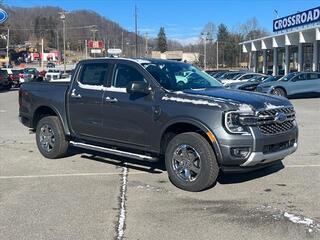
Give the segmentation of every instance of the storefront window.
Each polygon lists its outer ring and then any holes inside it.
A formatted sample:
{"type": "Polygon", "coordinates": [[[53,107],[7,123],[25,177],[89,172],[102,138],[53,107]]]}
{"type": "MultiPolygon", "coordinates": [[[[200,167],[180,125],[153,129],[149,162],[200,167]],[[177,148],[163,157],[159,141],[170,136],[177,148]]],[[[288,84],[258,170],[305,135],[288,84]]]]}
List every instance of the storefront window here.
{"type": "Polygon", "coordinates": [[[290,46],[289,49],[289,72],[296,72],[298,69],[298,46],[290,46]]]}
{"type": "Polygon", "coordinates": [[[278,75],[284,75],[285,61],[285,48],[279,48],[277,49],[278,53],[278,62],[277,60],[278,66],[278,75]]]}
{"type": "Polygon", "coordinates": [[[303,71],[310,71],[312,70],[313,54],[313,44],[309,44],[303,44],[303,68],[302,66],[303,71]]]}

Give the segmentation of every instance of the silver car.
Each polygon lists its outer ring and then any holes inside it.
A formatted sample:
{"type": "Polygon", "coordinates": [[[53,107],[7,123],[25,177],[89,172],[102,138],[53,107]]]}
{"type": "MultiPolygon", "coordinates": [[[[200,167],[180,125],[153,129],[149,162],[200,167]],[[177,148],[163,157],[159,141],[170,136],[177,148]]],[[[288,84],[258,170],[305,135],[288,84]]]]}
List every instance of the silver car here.
{"type": "Polygon", "coordinates": [[[299,97],[316,97],[320,96],[320,72],[296,72],[295,73],[291,73],[279,79],[278,81],[260,84],[257,88],[257,91],[285,97],[292,97],[290,98],[299,97]]]}

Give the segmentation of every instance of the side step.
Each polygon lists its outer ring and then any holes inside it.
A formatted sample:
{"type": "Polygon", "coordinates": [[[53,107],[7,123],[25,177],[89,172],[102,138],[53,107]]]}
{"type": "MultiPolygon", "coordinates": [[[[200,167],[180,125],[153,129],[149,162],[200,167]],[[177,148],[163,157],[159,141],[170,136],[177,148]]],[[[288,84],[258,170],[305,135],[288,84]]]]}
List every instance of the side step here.
{"type": "Polygon", "coordinates": [[[158,158],[145,155],[128,152],[114,149],[102,147],[84,143],[78,142],[70,141],[70,145],[81,148],[90,150],[102,152],[110,154],[118,155],[119,156],[131,158],[141,160],[147,161],[151,161],[153,162],[158,161],[158,158]]]}

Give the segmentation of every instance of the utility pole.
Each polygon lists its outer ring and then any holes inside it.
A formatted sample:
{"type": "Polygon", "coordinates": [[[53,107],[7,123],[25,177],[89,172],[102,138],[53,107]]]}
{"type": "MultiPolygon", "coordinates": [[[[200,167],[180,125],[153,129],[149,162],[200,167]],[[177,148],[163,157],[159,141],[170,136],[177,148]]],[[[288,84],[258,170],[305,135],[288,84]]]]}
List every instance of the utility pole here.
{"type": "Polygon", "coordinates": [[[148,55],[148,34],[146,31],[145,36],[145,42],[146,40],[145,45],[146,43],[145,48],[145,57],[149,56],[148,55]]]}
{"type": "Polygon", "coordinates": [[[64,74],[66,74],[66,64],[67,60],[66,53],[66,26],[65,21],[67,12],[59,12],[60,16],[61,21],[62,19],[63,27],[63,48],[64,64],[64,74]]]}
{"type": "Polygon", "coordinates": [[[6,54],[7,62],[6,67],[8,68],[10,62],[9,57],[9,51],[10,37],[10,31],[8,26],[7,33],[7,39],[6,54]]]}
{"type": "Polygon", "coordinates": [[[44,40],[42,37],[41,42],[41,69],[44,70],[44,40]]]}
{"type": "Polygon", "coordinates": [[[124,34],[122,30],[121,37],[121,47],[122,57],[124,54],[124,34]]]}
{"type": "Polygon", "coordinates": [[[85,59],[89,58],[88,57],[88,45],[87,47],[88,44],[86,39],[85,41],[85,59]]]}
{"type": "Polygon", "coordinates": [[[135,15],[134,13],[135,19],[135,56],[137,59],[138,55],[138,33],[137,18],[137,7],[135,4],[135,15]]]}
{"type": "Polygon", "coordinates": [[[219,65],[219,43],[217,39],[216,44],[217,45],[216,52],[217,50],[216,55],[216,68],[218,71],[219,65]]]}

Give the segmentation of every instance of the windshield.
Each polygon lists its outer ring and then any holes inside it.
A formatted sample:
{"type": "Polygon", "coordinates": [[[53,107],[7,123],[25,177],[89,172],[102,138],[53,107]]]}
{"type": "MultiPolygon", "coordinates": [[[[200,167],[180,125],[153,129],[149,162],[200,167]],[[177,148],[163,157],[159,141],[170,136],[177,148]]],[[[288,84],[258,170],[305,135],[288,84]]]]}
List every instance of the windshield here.
{"type": "Polygon", "coordinates": [[[292,79],[296,74],[295,73],[291,73],[279,79],[279,81],[288,81],[292,79]]]}
{"type": "Polygon", "coordinates": [[[277,80],[277,78],[273,76],[271,76],[267,78],[262,81],[263,83],[272,82],[277,80]]]}
{"type": "Polygon", "coordinates": [[[234,80],[235,80],[239,78],[241,76],[245,74],[240,73],[236,73],[231,76],[233,77],[228,78],[234,80]]]}
{"type": "Polygon", "coordinates": [[[208,74],[193,66],[192,65],[180,62],[169,62],[161,61],[157,62],[144,63],[142,64],[145,68],[159,83],[163,87],[168,90],[172,91],[176,91],[190,89],[210,88],[215,87],[220,87],[223,85],[218,81],[212,77],[208,74]]]}

